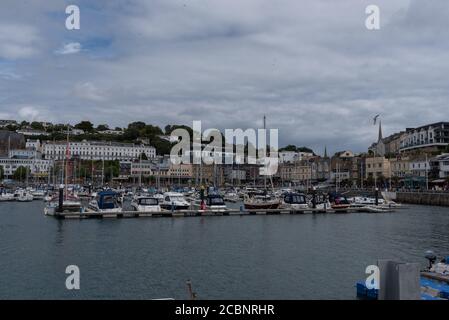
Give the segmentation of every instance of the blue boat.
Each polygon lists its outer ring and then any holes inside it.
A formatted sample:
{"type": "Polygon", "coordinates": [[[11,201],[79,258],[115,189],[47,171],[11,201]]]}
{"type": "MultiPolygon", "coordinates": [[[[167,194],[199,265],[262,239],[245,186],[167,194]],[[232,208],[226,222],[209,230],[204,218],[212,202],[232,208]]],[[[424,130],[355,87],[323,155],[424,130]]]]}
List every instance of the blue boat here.
{"type": "Polygon", "coordinates": [[[98,212],[119,212],[123,211],[119,204],[118,198],[119,194],[113,191],[102,191],[97,194],[96,198],[89,202],[89,204],[88,208],[93,211],[98,212]]]}

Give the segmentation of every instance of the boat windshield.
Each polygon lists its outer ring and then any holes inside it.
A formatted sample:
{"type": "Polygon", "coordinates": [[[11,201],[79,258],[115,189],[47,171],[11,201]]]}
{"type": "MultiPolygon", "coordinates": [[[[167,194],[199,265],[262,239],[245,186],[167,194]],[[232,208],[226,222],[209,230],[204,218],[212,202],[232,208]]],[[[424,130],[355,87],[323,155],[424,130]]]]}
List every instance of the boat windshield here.
{"type": "Polygon", "coordinates": [[[292,195],[291,199],[292,203],[300,204],[301,203],[306,203],[305,198],[303,195],[292,195]]]}
{"type": "Polygon", "coordinates": [[[209,205],[224,205],[224,202],[222,198],[220,197],[212,197],[210,198],[209,199],[209,205]]]}
{"type": "Polygon", "coordinates": [[[139,199],[139,204],[142,205],[148,206],[151,205],[158,205],[158,200],[154,198],[141,198],[143,199],[139,199]]]}
{"type": "Polygon", "coordinates": [[[168,196],[167,198],[166,196],[166,201],[184,201],[184,197],[182,196],[168,196]]]}

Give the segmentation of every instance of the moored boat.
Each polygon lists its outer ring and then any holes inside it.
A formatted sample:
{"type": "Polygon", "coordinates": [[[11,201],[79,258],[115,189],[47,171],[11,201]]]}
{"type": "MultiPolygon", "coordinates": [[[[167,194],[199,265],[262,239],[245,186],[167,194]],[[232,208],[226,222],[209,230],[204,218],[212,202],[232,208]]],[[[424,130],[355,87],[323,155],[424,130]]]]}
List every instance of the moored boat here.
{"type": "Polygon", "coordinates": [[[278,209],[280,205],[280,201],[277,199],[267,194],[254,194],[256,195],[247,194],[244,201],[244,205],[245,209],[278,209]]]}
{"type": "Polygon", "coordinates": [[[94,199],[89,202],[88,209],[95,212],[110,213],[114,213],[123,211],[119,204],[117,198],[118,194],[113,191],[100,191],[94,199]]]}
{"type": "Polygon", "coordinates": [[[281,208],[296,210],[302,210],[309,209],[309,206],[305,195],[301,193],[288,192],[282,196],[282,201],[280,205],[281,208]]]}
{"type": "Polygon", "coordinates": [[[164,198],[160,204],[160,205],[162,209],[171,210],[185,210],[189,209],[190,205],[190,203],[185,199],[183,194],[176,192],[168,192],[164,193],[164,198]]]}
{"type": "Polygon", "coordinates": [[[199,210],[218,211],[226,211],[227,209],[224,199],[221,195],[217,194],[208,194],[205,198],[203,207],[202,207],[200,199],[195,201],[194,207],[199,210]]]}
{"type": "Polygon", "coordinates": [[[136,196],[131,202],[131,207],[132,207],[134,211],[143,212],[159,212],[162,210],[159,204],[159,200],[157,198],[148,196],[136,196]]]}
{"type": "Polygon", "coordinates": [[[33,201],[34,198],[32,194],[27,191],[23,189],[18,189],[14,194],[14,200],[21,202],[28,202],[33,201]]]}

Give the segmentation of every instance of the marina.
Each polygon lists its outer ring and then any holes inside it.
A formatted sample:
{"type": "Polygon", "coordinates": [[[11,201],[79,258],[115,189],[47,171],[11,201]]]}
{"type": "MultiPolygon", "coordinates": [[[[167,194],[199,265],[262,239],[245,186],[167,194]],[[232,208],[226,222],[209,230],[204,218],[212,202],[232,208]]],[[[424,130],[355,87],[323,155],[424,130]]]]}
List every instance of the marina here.
{"type": "MultiPolygon", "coordinates": [[[[0,251],[2,255],[0,281],[10,286],[0,286],[0,297],[4,299],[19,298],[46,299],[150,299],[162,297],[186,299],[185,280],[191,278],[199,299],[270,299],[274,295],[280,299],[356,299],[355,283],[366,277],[364,268],[382,258],[421,263],[423,269],[428,264],[423,255],[428,249],[443,254],[449,252],[449,216],[446,208],[410,205],[393,213],[381,214],[364,213],[338,214],[292,214],[227,216],[159,219],[56,219],[42,215],[45,205],[43,201],[27,202],[4,202],[0,204],[0,251]],[[81,268],[82,290],[75,292],[64,289],[65,269],[68,264],[76,264],[81,268]]],[[[239,211],[240,203],[236,203],[235,210],[239,211]]]]}

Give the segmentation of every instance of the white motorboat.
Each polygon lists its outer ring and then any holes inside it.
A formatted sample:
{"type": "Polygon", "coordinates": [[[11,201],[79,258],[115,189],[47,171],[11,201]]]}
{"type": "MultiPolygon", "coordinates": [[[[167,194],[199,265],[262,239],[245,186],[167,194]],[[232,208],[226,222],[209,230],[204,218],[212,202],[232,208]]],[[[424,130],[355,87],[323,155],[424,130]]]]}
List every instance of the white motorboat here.
{"type": "Polygon", "coordinates": [[[216,211],[226,211],[227,209],[226,205],[222,196],[218,194],[210,194],[205,197],[203,207],[201,204],[201,200],[199,199],[196,200],[194,205],[195,209],[201,210],[216,211]]]}
{"type": "MultiPolygon", "coordinates": [[[[349,199],[348,200],[350,201],[351,205],[351,207],[358,207],[370,205],[376,205],[376,199],[371,197],[354,197],[349,199]]],[[[381,198],[378,199],[378,204],[382,206],[385,202],[385,200],[381,198]]]]}
{"type": "Polygon", "coordinates": [[[239,195],[237,193],[233,192],[227,192],[224,197],[224,201],[229,202],[235,203],[241,200],[239,195]]]}
{"type": "Polygon", "coordinates": [[[167,192],[165,193],[164,194],[164,198],[160,205],[162,209],[171,210],[185,210],[189,209],[190,205],[190,203],[184,198],[183,194],[175,192],[167,192]]]}
{"type": "Polygon", "coordinates": [[[134,198],[131,202],[131,207],[132,207],[134,211],[143,212],[158,212],[162,211],[162,210],[159,204],[159,200],[157,198],[148,196],[139,196],[134,198]]]}
{"type": "Polygon", "coordinates": [[[33,196],[33,200],[43,200],[45,197],[45,191],[43,190],[35,190],[30,192],[33,196]]]}
{"type": "Polygon", "coordinates": [[[0,201],[11,201],[15,200],[14,198],[14,194],[6,192],[7,193],[1,193],[0,196],[0,201]]]}
{"type": "Polygon", "coordinates": [[[33,201],[34,198],[32,194],[23,189],[18,189],[14,194],[14,200],[21,202],[26,202],[33,201]]]}
{"type": "Polygon", "coordinates": [[[305,195],[301,193],[297,193],[289,192],[282,197],[280,208],[285,209],[300,210],[309,209],[309,206],[305,195]]]}

